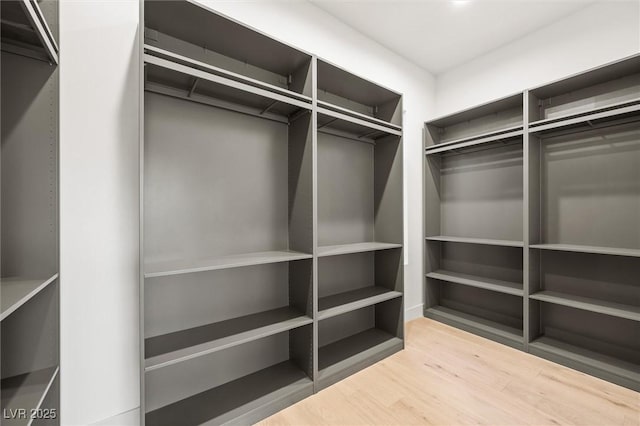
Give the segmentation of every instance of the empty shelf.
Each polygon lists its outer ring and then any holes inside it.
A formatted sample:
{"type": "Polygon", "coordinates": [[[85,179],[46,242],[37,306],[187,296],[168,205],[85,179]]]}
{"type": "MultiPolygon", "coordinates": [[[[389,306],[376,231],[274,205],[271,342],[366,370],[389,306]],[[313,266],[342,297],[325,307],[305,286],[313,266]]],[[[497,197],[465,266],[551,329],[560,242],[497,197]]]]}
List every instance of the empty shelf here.
{"type": "MultiPolygon", "coordinates": [[[[371,121],[370,117],[362,118],[338,111],[322,107],[318,107],[318,112],[319,116],[318,125],[319,130],[325,127],[334,128],[355,135],[366,135],[370,133],[380,132],[382,134],[386,134],[398,136],[402,136],[402,131],[398,128],[387,123],[379,124],[377,120],[371,121]]],[[[337,109],[344,110],[340,108],[332,107],[337,109]]]]}
{"type": "Polygon", "coordinates": [[[640,365],[624,361],[617,358],[613,357],[572,345],[550,337],[542,336],[530,343],[530,349],[535,354],[545,353],[556,357],[560,357],[572,362],[571,364],[577,363],[629,380],[634,381],[639,387],[640,379],[640,365]]]}
{"type": "Polygon", "coordinates": [[[427,240],[432,241],[452,242],[459,243],[463,243],[485,245],[503,246],[510,247],[524,247],[523,241],[503,240],[492,239],[470,238],[460,237],[438,236],[432,236],[430,237],[426,237],[427,240]]]}
{"type": "Polygon", "coordinates": [[[426,148],[426,154],[428,155],[450,151],[466,148],[474,146],[488,144],[496,142],[506,142],[512,139],[522,138],[524,132],[521,125],[510,129],[495,132],[491,132],[486,134],[470,137],[463,138],[430,146],[426,148]]]}
{"type": "Polygon", "coordinates": [[[233,346],[269,336],[312,323],[312,319],[289,307],[285,307],[227,320],[145,339],[145,370],[149,371],[171,365],[233,346]]]}
{"type": "Polygon", "coordinates": [[[584,125],[591,127],[601,121],[609,121],[636,115],[640,112],[640,99],[636,99],[632,101],[628,101],[596,109],[586,112],[548,119],[545,119],[530,123],[530,132],[534,133],[551,131],[568,127],[578,127],[584,125]]]}
{"type": "Polygon", "coordinates": [[[372,305],[402,296],[402,292],[393,291],[383,287],[373,286],[359,289],[324,297],[318,299],[318,319],[321,320],[372,305]]]}
{"type": "Polygon", "coordinates": [[[313,391],[313,383],[301,369],[297,368],[290,360],[259,371],[147,413],[145,418],[148,425],[184,425],[221,424],[234,420],[238,424],[249,424],[256,421],[266,413],[277,411],[285,406],[311,395],[313,391]]]}
{"type": "Polygon", "coordinates": [[[499,337],[508,342],[520,345],[523,343],[523,331],[497,322],[496,322],[441,306],[436,306],[425,309],[425,316],[447,323],[466,330],[471,330],[479,334],[484,335],[488,334],[494,338],[499,337]]]}
{"type": "Polygon", "coordinates": [[[29,0],[17,0],[15,1],[1,1],[2,29],[2,49],[42,60],[46,60],[58,64],[58,48],[40,8],[37,1],[29,0]]]}
{"type": "Polygon", "coordinates": [[[260,252],[223,256],[215,258],[192,260],[180,260],[150,263],[146,265],[145,272],[145,278],[150,278],[164,276],[190,273],[256,265],[292,261],[312,258],[312,255],[293,251],[269,251],[265,252],[260,252]]]}
{"type": "Polygon", "coordinates": [[[322,246],[318,247],[318,256],[320,257],[340,255],[373,251],[384,250],[388,249],[401,248],[402,244],[378,242],[366,242],[362,243],[356,243],[326,246],[322,246]]]}
{"type": "Polygon", "coordinates": [[[563,244],[537,244],[533,245],[530,245],[530,248],[545,250],[561,251],[565,251],[583,253],[603,254],[608,255],[614,255],[634,257],[640,257],[640,249],[615,248],[594,246],[563,244]]]}
{"type": "Polygon", "coordinates": [[[325,110],[331,110],[339,113],[342,112],[348,115],[352,116],[356,119],[361,119],[379,125],[401,131],[402,127],[386,121],[373,117],[345,108],[335,105],[325,101],[318,100],[318,105],[325,110]]]}
{"type": "Polygon", "coordinates": [[[465,285],[484,289],[509,294],[519,296],[523,296],[523,285],[520,283],[498,280],[489,278],[443,270],[437,270],[437,271],[426,274],[427,277],[443,281],[465,285]]]}
{"type": "Polygon", "coordinates": [[[47,279],[43,279],[5,278],[0,279],[1,298],[0,311],[0,320],[3,320],[20,307],[36,295],[47,286],[58,278],[58,274],[56,274],[47,279]]]}
{"type": "Polygon", "coordinates": [[[552,291],[540,291],[530,296],[531,299],[538,300],[544,302],[552,303],[575,308],[637,321],[640,321],[640,307],[611,302],[602,300],[578,296],[552,291]]]}
{"type": "Polygon", "coordinates": [[[3,379],[1,385],[1,404],[4,416],[19,409],[26,409],[26,419],[22,418],[8,419],[3,416],[2,424],[7,426],[30,425],[31,423],[29,416],[32,410],[40,408],[50,388],[57,376],[59,370],[57,366],[3,379]]]}
{"type": "Polygon", "coordinates": [[[403,348],[403,341],[382,330],[373,328],[319,348],[318,356],[319,380],[327,379],[336,374],[353,369],[358,370],[391,354],[403,348]]]}

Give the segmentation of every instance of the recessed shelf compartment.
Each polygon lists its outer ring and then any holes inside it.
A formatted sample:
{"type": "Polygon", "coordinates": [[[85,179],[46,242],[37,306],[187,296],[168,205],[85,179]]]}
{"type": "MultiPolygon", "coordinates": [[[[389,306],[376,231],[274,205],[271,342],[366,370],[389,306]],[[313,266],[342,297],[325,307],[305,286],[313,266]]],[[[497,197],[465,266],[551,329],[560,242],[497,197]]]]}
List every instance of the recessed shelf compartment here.
{"type": "Polygon", "coordinates": [[[608,315],[546,302],[532,302],[532,315],[540,322],[534,331],[534,336],[530,348],[532,353],[603,378],[636,390],[640,389],[640,322],[608,315]]]}
{"type": "Polygon", "coordinates": [[[312,92],[311,87],[311,56],[268,37],[211,11],[206,6],[189,1],[165,1],[159,2],[146,0],[144,14],[145,30],[145,44],[160,49],[207,64],[230,76],[237,76],[261,82],[263,87],[268,85],[310,97],[312,92]]]}
{"type": "Polygon", "coordinates": [[[262,252],[231,255],[208,259],[170,261],[151,263],[146,266],[145,278],[151,278],[172,275],[210,271],[215,270],[250,266],[264,264],[286,262],[312,258],[312,255],[293,251],[271,251],[267,252],[262,252]]]}
{"type": "Polygon", "coordinates": [[[429,121],[426,126],[426,148],[430,150],[435,147],[457,144],[464,146],[470,146],[517,136],[518,131],[520,135],[523,128],[523,97],[520,93],[505,98],[460,112],[429,121]]]}
{"type": "Polygon", "coordinates": [[[58,63],[58,47],[38,2],[33,0],[4,0],[0,2],[2,21],[2,50],[56,64],[58,63]]]}
{"type": "Polygon", "coordinates": [[[320,388],[326,387],[398,351],[403,349],[401,311],[402,299],[393,299],[388,301],[319,321],[318,382],[320,388]]]}
{"type": "Polygon", "coordinates": [[[4,319],[36,295],[43,289],[58,278],[58,274],[56,274],[47,279],[6,278],[0,279],[0,291],[2,295],[2,302],[0,312],[0,320],[4,319]]]}
{"type": "Polygon", "coordinates": [[[555,126],[572,125],[589,120],[596,120],[623,114],[631,109],[637,111],[640,103],[640,57],[636,56],[618,62],[601,67],[533,89],[529,90],[529,119],[532,128],[545,128],[549,129],[555,126]]]}
{"type": "Polygon", "coordinates": [[[540,199],[540,204],[533,207],[531,224],[532,247],[541,250],[567,251],[636,257],[640,255],[640,122],[557,136],[531,138],[530,162],[532,172],[530,193],[532,199],[540,199]]]}
{"type": "Polygon", "coordinates": [[[15,376],[2,379],[1,384],[1,410],[3,414],[3,425],[12,426],[26,426],[31,424],[31,414],[41,409],[45,409],[43,403],[58,376],[59,367],[51,367],[15,376]],[[18,415],[19,410],[26,410],[24,415],[27,418],[21,418],[18,415]],[[17,418],[8,418],[13,413],[17,418]]]}
{"type": "Polygon", "coordinates": [[[173,425],[177,424],[192,425],[211,423],[222,424],[232,421],[239,424],[251,424],[292,404],[312,394],[313,390],[311,353],[312,329],[309,325],[223,350],[176,365],[161,369],[149,371],[145,374],[147,384],[146,425],[173,425]]]}
{"type": "Polygon", "coordinates": [[[402,108],[401,95],[359,77],[323,60],[318,60],[318,106],[325,110],[349,115],[353,117],[399,130],[402,125],[402,108]]]}

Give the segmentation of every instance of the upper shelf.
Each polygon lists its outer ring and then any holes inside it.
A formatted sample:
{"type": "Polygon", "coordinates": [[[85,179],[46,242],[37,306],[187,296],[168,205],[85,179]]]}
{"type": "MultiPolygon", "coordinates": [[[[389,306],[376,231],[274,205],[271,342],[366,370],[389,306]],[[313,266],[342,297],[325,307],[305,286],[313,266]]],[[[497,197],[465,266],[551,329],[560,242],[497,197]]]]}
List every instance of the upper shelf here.
{"type": "Polygon", "coordinates": [[[403,244],[379,242],[364,242],[362,243],[355,243],[336,245],[318,247],[318,257],[332,256],[357,253],[390,249],[401,248],[403,244]]]}
{"type": "Polygon", "coordinates": [[[529,90],[529,120],[533,125],[574,119],[578,117],[600,112],[621,108],[630,103],[640,103],[640,54],[632,57],[545,85],[529,90]]]}
{"type": "Polygon", "coordinates": [[[319,102],[317,119],[318,123],[317,127],[319,132],[321,132],[347,138],[353,140],[375,144],[376,140],[388,136],[402,136],[402,131],[396,128],[389,127],[382,125],[335,110],[328,109],[324,107],[319,102]]]}
{"type": "Polygon", "coordinates": [[[56,274],[47,279],[4,278],[0,279],[1,298],[0,309],[0,320],[4,320],[8,316],[35,296],[42,290],[58,278],[58,274],[56,274]]]}
{"type": "Polygon", "coordinates": [[[0,4],[2,20],[1,26],[2,50],[58,64],[58,46],[38,2],[34,0],[2,0],[0,4]]]}
{"type": "Polygon", "coordinates": [[[311,110],[310,99],[295,98],[261,87],[214,73],[196,66],[192,63],[188,64],[178,62],[146,53],[144,57],[145,63],[145,90],[234,111],[246,114],[288,123],[288,118],[302,110],[311,110]]]}
{"type": "Polygon", "coordinates": [[[456,113],[432,120],[426,123],[426,147],[430,150],[435,147],[456,145],[464,143],[470,145],[471,142],[484,143],[516,136],[514,132],[522,131],[523,125],[523,95],[520,93],[456,113]]]}
{"type": "Polygon", "coordinates": [[[622,256],[635,257],[640,257],[640,249],[620,248],[593,246],[582,245],[562,244],[535,244],[528,247],[535,249],[558,251],[563,251],[598,254],[622,256]]]}
{"type": "Polygon", "coordinates": [[[516,126],[511,128],[495,132],[490,132],[479,136],[459,139],[453,141],[427,147],[425,151],[426,155],[441,154],[452,152],[464,151],[468,152],[472,149],[488,145],[501,143],[503,144],[520,141],[521,143],[524,132],[522,126],[516,126]]]}
{"type": "Polygon", "coordinates": [[[294,251],[268,251],[266,252],[260,252],[232,255],[223,256],[205,259],[187,260],[179,260],[147,263],[145,266],[145,278],[149,278],[215,270],[256,265],[292,261],[312,258],[312,255],[294,251]]]}
{"type": "Polygon", "coordinates": [[[145,43],[216,67],[237,74],[311,97],[311,56],[221,15],[201,4],[187,0],[169,1],[154,1],[146,0],[144,4],[145,28],[145,43]]]}
{"type": "Polygon", "coordinates": [[[523,241],[501,240],[494,239],[472,238],[463,237],[445,236],[431,236],[426,238],[426,240],[431,241],[474,244],[483,245],[499,246],[512,247],[516,247],[520,248],[524,246],[523,241]]]}
{"type": "Polygon", "coordinates": [[[353,116],[380,124],[384,124],[397,130],[402,127],[402,110],[401,95],[346,71],[334,65],[322,60],[318,60],[318,96],[319,104],[325,108],[342,112],[353,116]]]}

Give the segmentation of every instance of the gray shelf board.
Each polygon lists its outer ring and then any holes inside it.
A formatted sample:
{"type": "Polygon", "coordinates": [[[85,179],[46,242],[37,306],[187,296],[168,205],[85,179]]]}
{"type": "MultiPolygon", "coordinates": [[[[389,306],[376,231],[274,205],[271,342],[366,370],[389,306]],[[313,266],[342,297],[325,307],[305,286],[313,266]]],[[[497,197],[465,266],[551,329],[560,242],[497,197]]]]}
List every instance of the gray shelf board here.
{"type": "Polygon", "coordinates": [[[172,365],[234,346],[283,332],[312,323],[313,320],[290,306],[271,310],[166,334],[145,339],[145,371],[150,371],[172,365]]]}
{"type": "Polygon", "coordinates": [[[346,108],[324,101],[318,100],[317,103],[319,107],[326,109],[344,113],[367,121],[397,130],[402,130],[402,126],[397,125],[387,121],[373,117],[367,115],[359,112],[350,110],[346,108]]]}
{"type": "Polygon", "coordinates": [[[319,298],[318,303],[318,320],[322,320],[382,302],[396,298],[402,297],[402,292],[394,291],[378,286],[371,286],[346,292],[319,298]]]}
{"type": "Polygon", "coordinates": [[[39,59],[47,60],[54,64],[58,65],[58,50],[57,45],[45,20],[37,2],[32,0],[19,0],[15,1],[4,1],[0,2],[2,6],[1,14],[2,16],[2,38],[3,50],[5,50],[4,45],[13,42],[19,47],[40,51],[43,57],[33,56],[39,59]]]}
{"type": "Polygon", "coordinates": [[[304,109],[311,109],[311,104],[306,101],[296,99],[259,87],[243,82],[209,72],[203,71],[197,68],[185,65],[145,53],[144,58],[145,63],[195,78],[201,79],[234,90],[240,91],[272,100],[304,109]]]}
{"type": "Polygon", "coordinates": [[[325,246],[319,246],[317,252],[318,257],[322,257],[358,253],[391,249],[401,248],[403,244],[380,242],[362,242],[360,243],[355,243],[335,245],[325,246]]]}
{"type": "Polygon", "coordinates": [[[27,409],[27,419],[11,419],[3,418],[2,424],[9,426],[24,426],[32,424],[29,418],[30,410],[42,408],[41,406],[59,372],[59,367],[51,367],[20,375],[2,379],[1,386],[1,404],[2,408],[6,413],[10,410],[27,409]]]}
{"type": "Polygon", "coordinates": [[[462,122],[469,121],[473,119],[506,110],[523,105],[523,97],[522,92],[516,93],[518,94],[511,95],[460,111],[435,118],[426,122],[427,125],[438,127],[445,127],[462,122]]]}
{"type": "Polygon", "coordinates": [[[480,145],[493,144],[501,142],[505,143],[515,139],[522,138],[524,132],[521,126],[516,126],[514,130],[495,132],[491,132],[492,134],[463,138],[453,141],[430,146],[426,148],[425,152],[428,155],[457,150],[480,145]]]}
{"type": "Polygon", "coordinates": [[[636,321],[640,321],[640,307],[611,302],[603,300],[578,296],[552,291],[545,290],[530,295],[531,299],[575,308],[636,321]]]}
{"type": "Polygon", "coordinates": [[[145,420],[148,425],[168,426],[181,425],[221,424],[229,422],[241,416],[250,412],[260,411],[269,412],[268,407],[283,400],[298,400],[311,395],[313,391],[313,382],[305,374],[290,361],[285,361],[214,388],[146,413],[145,420]]]}
{"type": "Polygon", "coordinates": [[[583,126],[587,128],[593,127],[595,121],[613,121],[623,119],[631,117],[636,118],[640,121],[640,104],[639,99],[631,102],[626,102],[616,107],[605,107],[588,112],[558,118],[542,120],[530,123],[529,130],[530,134],[535,134],[560,130],[566,128],[573,128],[583,126]]]}
{"type": "Polygon", "coordinates": [[[312,258],[313,255],[294,251],[267,251],[265,252],[260,252],[230,255],[206,259],[184,260],[179,260],[149,263],[145,267],[145,278],[149,278],[190,273],[257,265],[292,261],[312,258]]]}
{"type": "Polygon", "coordinates": [[[530,92],[539,98],[550,98],[562,94],[572,92],[577,90],[620,78],[630,74],[637,73],[640,68],[640,55],[636,55],[610,63],[602,65],[585,72],[585,71],[530,89],[530,92]]]}
{"type": "Polygon", "coordinates": [[[58,274],[56,274],[46,279],[9,278],[4,278],[0,279],[1,298],[0,311],[0,321],[3,320],[35,296],[46,287],[58,278],[58,274]]]}
{"type": "Polygon", "coordinates": [[[583,253],[624,256],[633,257],[640,257],[640,249],[617,248],[596,246],[561,244],[535,244],[528,247],[535,249],[557,251],[563,251],[583,253]]]}
{"type": "Polygon", "coordinates": [[[357,364],[364,363],[369,359],[376,356],[379,352],[385,352],[395,347],[402,346],[402,339],[396,337],[380,329],[372,328],[324,346],[318,349],[318,357],[319,379],[336,374],[357,364]]]}
{"type": "Polygon", "coordinates": [[[426,238],[426,240],[431,241],[451,242],[458,243],[463,243],[483,245],[501,246],[510,247],[524,247],[524,243],[522,241],[506,240],[491,239],[473,238],[462,237],[440,236],[431,236],[426,238]]]}
{"type": "Polygon", "coordinates": [[[517,296],[523,296],[523,286],[521,283],[511,282],[484,277],[443,270],[438,270],[425,275],[429,278],[469,286],[485,289],[517,296]]]}
{"type": "Polygon", "coordinates": [[[425,314],[435,319],[443,319],[462,324],[467,326],[472,329],[477,329],[489,334],[499,336],[512,342],[523,343],[523,331],[497,322],[461,312],[441,306],[436,306],[425,309],[425,314]]]}
{"type": "Polygon", "coordinates": [[[402,136],[402,131],[394,128],[389,127],[372,122],[343,113],[319,106],[318,107],[318,127],[336,128],[336,129],[350,133],[356,136],[361,135],[378,132],[391,135],[398,136],[402,136]]]}
{"type": "Polygon", "coordinates": [[[530,343],[530,347],[545,352],[594,368],[622,377],[628,378],[636,382],[640,382],[640,365],[631,363],[623,360],[569,344],[556,339],[545,336],[541,336],[530,343]]]}
{"type": "Polygon", "coordinates": [[[218,75],[227,77],[233,80],[278,93],[282,95],[287,96],[306,102],[310,104],[312,100],[310,97],[258,80],[199,61],[193,59],[161,48],[145,44],[144,47],[145,52],[151,52],[152,55],[191,67],[197,69],[218,75]]]}

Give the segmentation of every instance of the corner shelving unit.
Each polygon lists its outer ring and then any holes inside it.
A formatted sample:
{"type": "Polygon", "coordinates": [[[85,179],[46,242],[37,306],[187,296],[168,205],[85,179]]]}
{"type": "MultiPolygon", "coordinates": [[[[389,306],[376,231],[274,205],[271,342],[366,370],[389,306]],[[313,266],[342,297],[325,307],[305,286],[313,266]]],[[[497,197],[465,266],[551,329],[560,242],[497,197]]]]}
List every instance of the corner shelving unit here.
{"type": "Polygon", "coordinates": [[[141,215],[143,239],[141,272],[142,422],[151,425],[253,423],[403,348],[402,189],[401,96],[257,32],[190,1],[144,1],[143,9],[145,36],[141,44],[143,71],[141,150],[143,157],[141,215]]]}
{"type": "MultiPolygon", "coordinates": [[[[504,343],[504,329],[494,330],[496,323],[485,323],[488,316],[504,318],[505,301],[481,316],[468,311],[462,320],[450,307],[437,306],[434,313],[433,301],[442,300],[444,282],[522,297],[524,304],[520,323],[510,325],[504,320],[497,323],[517,328],[524,339],[524,350],[635,390],[640,389],[640,209],[640,57],[638,55],[523,92],[522,128],[499,131],[494,123],[506,101],[502,100],[428,123],[426,139],[425,184],[427,192],[425,225],[427,250],[425,259],[427,306],[424,314],[504,343]],[[512,131],[521,131],[523,140],[523,179],[521,191],[524,205],[522,235],[509,238],[517,241],[480,240],[438,229],[441,217],[454,221],[474,215],[470,223],[486,232],[491,229],[473,209],[474,202],[467,203],[465,212],[445,211],[438,202],[449,189],[441,176],[447,155],[460,155],[475,145],[493,144],[512,131]],[[498,245],[525,248],[519,266],[524,278],[486,277],[486,271],[499,272],[488,250],[498,245]],[[466,134],[451,136],[459,139],[441,145],[445,125],[472,128],[476,109],[496,113],[481,117],[482,124],[474,124],[479,128],[488,128],[493,134],[475,137],[466,134]],[[453,243],[486,245],[476,258],[462,256],[453,264],[466,270],[449,271],[450,266],[442,266],[443,259],[453,251],[439,246],[453,243]],[[482,143],[467,146],[469,139],[482,143]],[[456,237],[441,237],[448,232],[456,237]]],[[[498,181],[476,178],[475,197],[496,192],[500,187],[498,181]]],[[[485,170],[495,168],[474,160],[467,164],[457,163],[453,174],[463,175],[465,168],[485,170]]],[[[448,193],[455,202],[465,202],[460,194],[448,193]]],[[[483,299],[486,306],[489,297],[478,294],[472,300],[483,299]]],[[[504,216],[496,215],[496,221],[504,227],[504,216]]],[[[496,197],[495,207],[500,207],[503,198],[496,197]]],[[[507,263],[506,251],[499,259],[507,263]]]]}
{"type": "Polygon", "coordinates": [[[1,403],[2,425],[29,425],[33,422],[59,424],[59,301],[58,248],[58,93],[57,2],[3,1],[0,6],[2,38],[1,81],[1,180],[1,228],[0,323],[1,403]],[[37,411],[38,419],[31,419],[32,409],[37,411]]]}
{"type": "Polygon", "coordinates": [[[425,129],[425,265],[425,316],[456,326],[519,348],[523,347],[523,242],[522,238],[523,198],[522,188],[523,172],[523,108],[522,93],[429,122],[425,129]]]}

